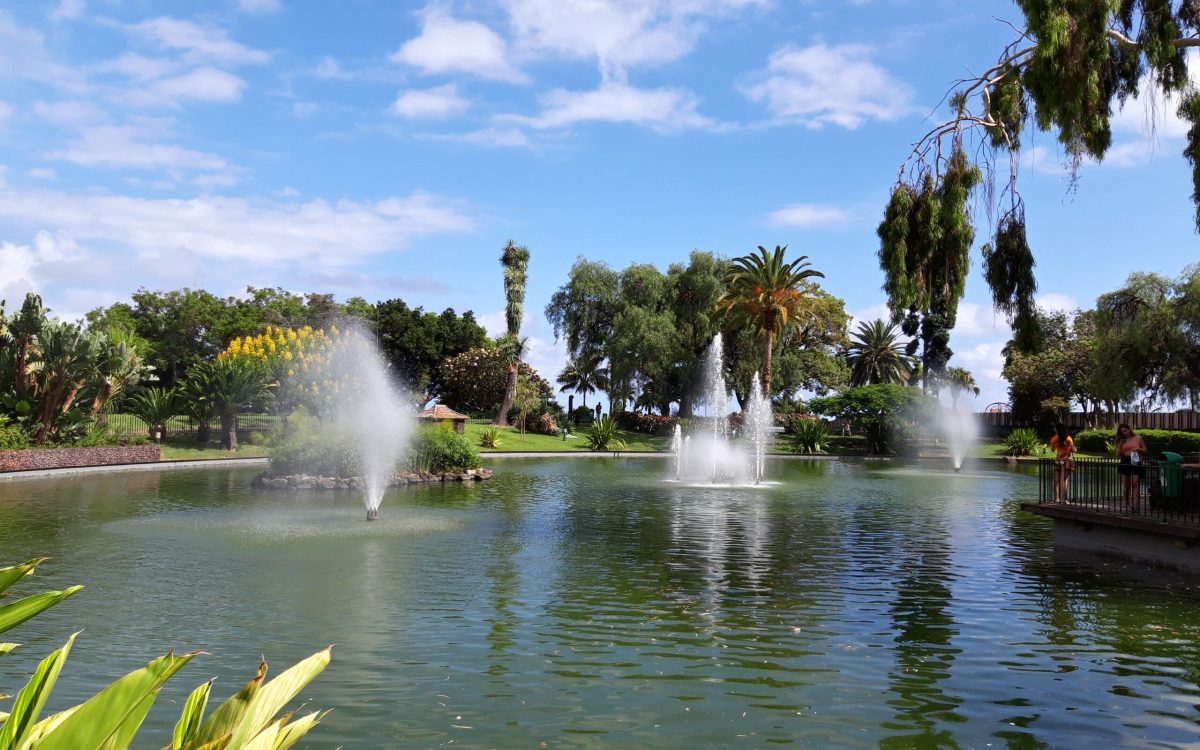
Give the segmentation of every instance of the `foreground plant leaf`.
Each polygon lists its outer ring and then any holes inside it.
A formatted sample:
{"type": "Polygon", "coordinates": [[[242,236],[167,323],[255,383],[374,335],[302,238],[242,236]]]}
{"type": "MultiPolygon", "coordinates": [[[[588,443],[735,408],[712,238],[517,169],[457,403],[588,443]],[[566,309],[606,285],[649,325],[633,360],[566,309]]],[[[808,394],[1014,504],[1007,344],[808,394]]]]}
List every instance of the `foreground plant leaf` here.
{"type": "Polygon", "coordinates": [[[189,696],[186,702],[180,719],[175,728],[171,746],[171,750],[181,750],[197,736],[201,725],[209,696],[214,680],[210,680],[195,689],[189,696]]]}
{"type": "Polygon", "coordinates": [[[29,561],[23,564],[0,568],[0,595],[18,581],[33,572],[37,565],[49,559],[45,557],[40,557],[29,561]]]}
{"type": "Polygon", "coordinates": [[[19,747],[38,720],[47,699],[51,693],[78,633],[71,635],[66,644],[42,660],[27,684],[17,695],[11,711],[0,730],[0,750],[10,750],[19,747]]]}
{"type": "Polygon", "coordinates": [[[53,591],[27,597],[0,607],[0,632],[6,631],[24,622],[83,589],[83,586],[73,586],[60,591],[53,591]]]}
{"type": "Polygon", "coordinates": [[[127,746],[140,726],[164,683],[196,655],[192,653],[181,656],[168,654],[153,661],[144,668],[131,673],[113,683],[86,702],[77,707],[55,727],[45,733],[44,738],[29,750],[116,750],[127,746]]]}
{"type": "Polygon", "coordinates": [[[284,672],[264,686],[253,698],[241,721],[235,729],[228,745],[228,750],[242,750],[250,740],[271,722],[277,713],[317,676],[321,673],[330,662],[332,645],[300,662],[284,672]]]}

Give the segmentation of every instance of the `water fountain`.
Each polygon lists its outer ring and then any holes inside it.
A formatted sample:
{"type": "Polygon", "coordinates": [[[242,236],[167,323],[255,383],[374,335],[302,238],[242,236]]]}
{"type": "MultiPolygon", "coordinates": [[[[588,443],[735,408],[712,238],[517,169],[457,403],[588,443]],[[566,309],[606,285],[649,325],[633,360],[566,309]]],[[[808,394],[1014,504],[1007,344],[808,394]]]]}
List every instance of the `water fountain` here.
{"type": "Polygon", "coordinates": [[[339,384],[339,391],[344,397],[338,407],[336,427],[343,437],[357,448],[367,520],[378,520],[380,504],[394,472],[398,460],[406,448],[413,431],[413,418],[411,406],[402,396],[376,346],[368,335],[358,332],[350,332],[342,337],[332,357],[332,374],[339,384]]]}
{"type": "Polygon", "coordinates": [[[740,440],[734,440],[729,433],[729,394],[723,374],[723,343],[719,333],[707,349],[703,362],[699,404],[704,407],[705,424],[703,429],[685,436],[677,425],[671,444],[674,455],[674,480],[726,484],[762,483],[771,424],[771,406],[761,391],[757,372],[747,407],[740,440]]]}
{"type": "Polygon", "coordinates": [[[943,411],[940,417],[941,426],[950,449],[955,473],[959,473],[968,450],[978,439],[978,424],[974,414],[951,408],[943,411]]]}

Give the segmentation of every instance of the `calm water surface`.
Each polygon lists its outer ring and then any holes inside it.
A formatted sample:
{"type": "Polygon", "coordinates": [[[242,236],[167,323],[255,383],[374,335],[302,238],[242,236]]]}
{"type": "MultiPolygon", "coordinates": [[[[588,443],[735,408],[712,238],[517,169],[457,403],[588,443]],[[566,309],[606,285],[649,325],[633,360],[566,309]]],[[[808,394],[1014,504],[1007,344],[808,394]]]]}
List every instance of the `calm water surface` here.
{"type": "Polygon", "coordinates": [[[729,490],[664,483],[665,462],[652,459],[507,460],[496,462],[497,478],[481,485],[418,488],[388,493],[380,523],[367,524],[357,497],[314,494],[286,496],[251,489],[255,469],[147,471],[51,480],[0,482],[0,561],[52,555],[36,581],[43,588],[85,583],[87,590],[14,633],[25,647],[0,662],[0,692],[13,692],[40,657],[83,628],[51,708],[66,707],[167,650],[205,650],[162,694],[140,746],[164,745],[186,692],[214,674],[221,700],[251,676],[261,654],[278,670],[333,642],[334,662],[303,696],[314,706],[335,709],[304,745],[313,748],[854,748],[1196,748],[1200,737],[1200,587],[1197,580],[1096,561],[1055,558],[1049,521],[1020,513],[1017,503],[1037,495],[1034,479],[1005,471],[968,470],[963,474],[853,461],[776,461],[768,466],[777,486],[729,490]]]}

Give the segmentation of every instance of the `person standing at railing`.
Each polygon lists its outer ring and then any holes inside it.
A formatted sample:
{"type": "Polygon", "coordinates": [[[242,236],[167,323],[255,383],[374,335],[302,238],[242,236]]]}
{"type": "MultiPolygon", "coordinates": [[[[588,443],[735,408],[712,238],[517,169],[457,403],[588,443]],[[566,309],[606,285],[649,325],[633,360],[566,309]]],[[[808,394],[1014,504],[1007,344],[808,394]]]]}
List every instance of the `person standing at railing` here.
{"type": "Polygon", "coordinates": [[[1143,438],[1135,434],[1130,425],[1123,423],[1117,427],[1115,452],[1118,459],[1118,473],[1121,477],[1122,495],[1128,509],[1135,513],[1140,513],[1140,479],[1145,473],[1144,460],[1148,450],[1143,438]]]}
{"type": "Polygon", "coordinates": [[[1053,502],[1067,502],[1068,496],[1068,481],[1071,475],[1075,470],[1075,463],[1073,458],[1076,448],[1073,439],[1068,433],[1065,424],[1058,422],[1055,426],[1056,434],[1050,438],[1050,444],[1055,453],[1055,462],[1053,484],[1053,502]]]}

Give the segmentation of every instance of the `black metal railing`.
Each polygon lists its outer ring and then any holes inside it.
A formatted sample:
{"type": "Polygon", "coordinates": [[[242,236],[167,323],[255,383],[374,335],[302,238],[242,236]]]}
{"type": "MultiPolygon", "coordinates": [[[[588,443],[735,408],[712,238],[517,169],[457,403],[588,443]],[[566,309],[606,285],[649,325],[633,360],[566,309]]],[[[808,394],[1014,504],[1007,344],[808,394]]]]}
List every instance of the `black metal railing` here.
{"type": "Polygon", "coordinates": [[[1142,474],[1138,479],[1135,492],[1131,481],[1127,498],[1126,484],[1118,470],[1118,460],[1110,458],[1077,458],[1066,467],[1060,467],[1053,458],[1038,461],[1039,503],[1061,502],[1069,506],[1104,513],[1143,517],[1158,521],[1184,525],[1200,525],[1200,471],[1169,464],[1155,459],[1143,460],[1142,474]],[[1061,497],[1061,484],[1065,472],[1066,479],[1065,497],[1061,497]],[[1058,493],[1055,484],[1060,484],[1058,493]]]}
{"type": "MultiPolygon", "coordinates": [[[[100,420],[107,428],[115,432],[126,434],[147,434],[149,428],[142,420],[132,414],[122,413],[102,414],[100,420]]],[[[280,419],[277,415],[266,413],[248,413],[237,415],[237,429],[241,432],[270,432],[278,427],[280,419]]],[[[174,416],[166,425],[168,435],[194,435],[199,431],[200,421],[184,416],[174,416]]],[[[219,433],[220,425],[219,419],[209,420],[209,428],[214,436],[219,433]]]]}

